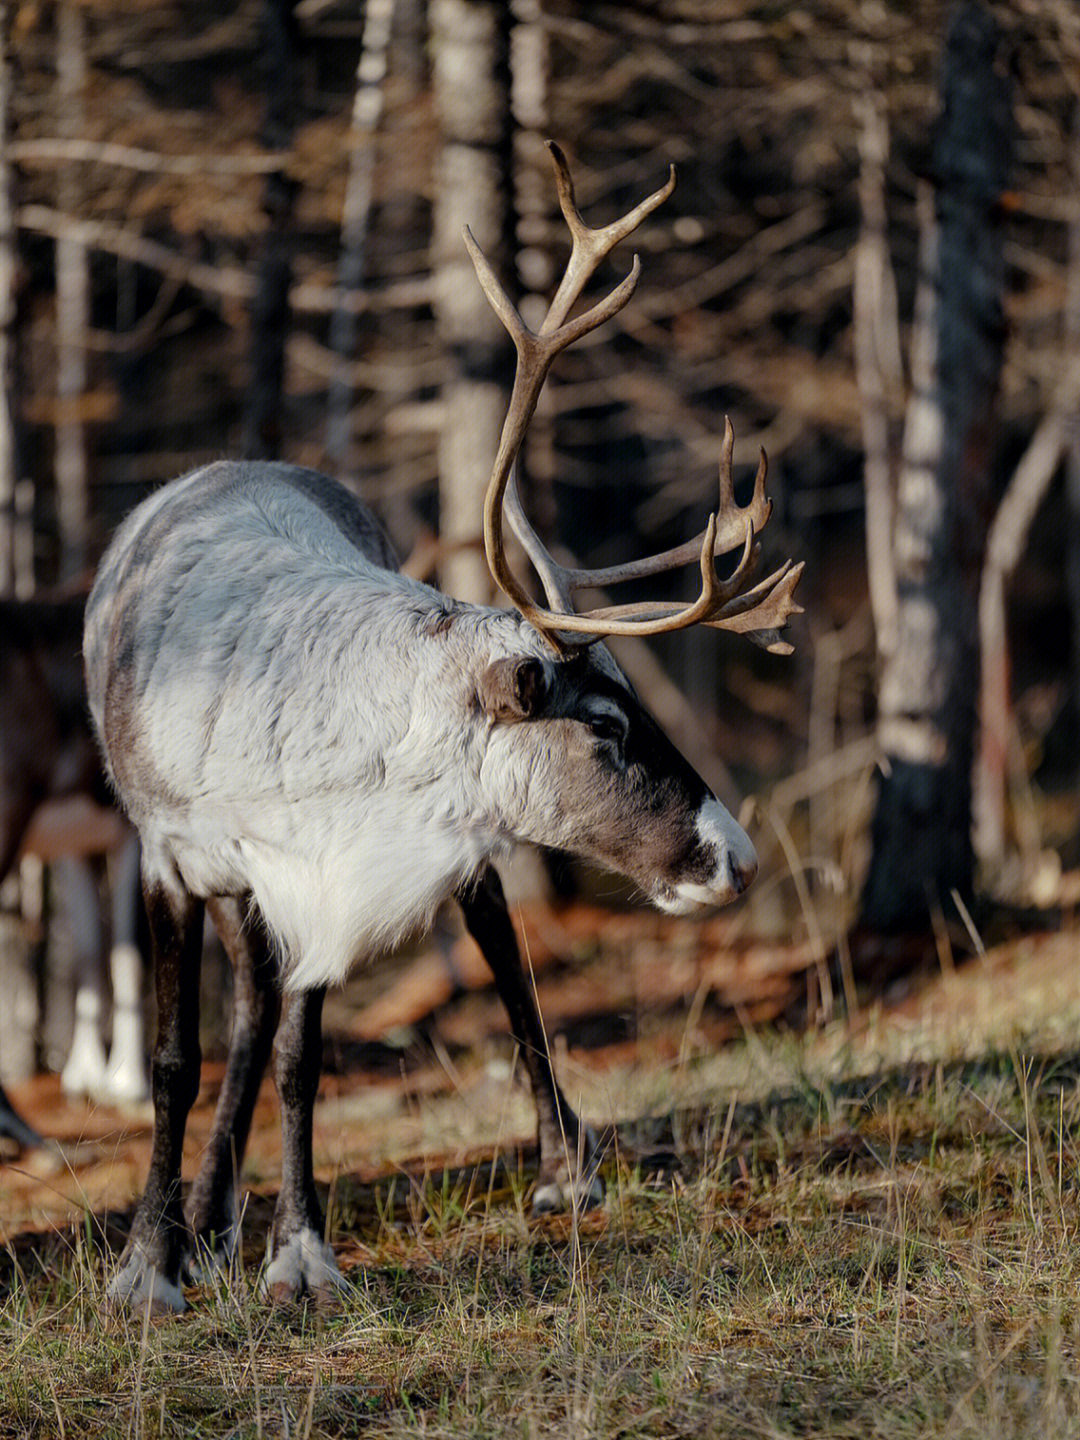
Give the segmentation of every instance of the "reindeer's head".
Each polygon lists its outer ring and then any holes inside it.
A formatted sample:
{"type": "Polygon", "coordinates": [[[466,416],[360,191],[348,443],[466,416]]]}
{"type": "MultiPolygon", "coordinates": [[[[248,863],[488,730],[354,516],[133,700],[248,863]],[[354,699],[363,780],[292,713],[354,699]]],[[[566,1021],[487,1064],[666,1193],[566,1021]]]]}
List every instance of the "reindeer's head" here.
{"type": "Polygon", "coordinates": [[[658,907],[676,915],[730,902],[750,884],[758,865],[750,839],[652,719],[603,647],[597,646],[560,659],[522,656],[494,661],[482,674],[477,694],[490,726],[485,765],[505,820],[518,838],[571,852],[629,877],[658,907]]]}
{"type": "Polygon", "coordinates": [[[670,551],[609,569],[589,571],[556,563],[521,510],[514,479],[517,456],[550,365],[559,352],[621,309],[633,293],[640,269],[636,256],[629,276],[603,300],[574,320],[566,318],[600,260],[672,192],[675,178],[623,217],[600,231],[586,226],[577,209],[568,168],[558,147],[550,144],[562,212],[573,236],[572,256],[547,316],[536,333],[526,327],[468,230],[465,238],[485,293],[514,341],[519,359],[509,408],[485,501],[485,547],[493,577],[542,642],[541,653],[497,658],[479,679],[478,698],[492,728],[488,749],[504,796],[514,796],[515,829],[521,838],[569,850],[629,875],[661,908],[677,913],[729,901],[743,891],[756,874],[757,858],[749,838],[647,714],[606,650],[593,642],[604,636],[655,634],[699,624],[739,631],[775,652],[791,651],[778,632],[798,608],[792,595],[803,566],[788,561],[765,580],[748,585],[759,558],[758,533],[770,517],[771,503],[765,494],[766,460],[762,451],[752,499],[744,508],[735,503],[732,475],[733,431],[727,422],[721,450],[719,504],[700,536],[670,551]],[[697,560],[701,569],[701,594],[691,605],[647,602],[574,612],[572,594],[656,573],[697,560]],[[547,595],[547,606],[538,606],[508,566],[502,532],[504,511],[535,568],[547,595]],[[742,555],[728,580],[717,577],[715,556],[739,549],[742,555]]]}

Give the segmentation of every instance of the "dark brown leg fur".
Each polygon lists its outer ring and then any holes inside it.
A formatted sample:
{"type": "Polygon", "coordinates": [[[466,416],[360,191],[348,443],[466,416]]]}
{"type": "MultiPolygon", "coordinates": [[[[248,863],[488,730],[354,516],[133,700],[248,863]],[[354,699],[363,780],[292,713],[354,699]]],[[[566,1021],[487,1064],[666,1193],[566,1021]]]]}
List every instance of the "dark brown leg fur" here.
{"type": "Polygon", "coordinates": [[[182,1310],[185,1304],[180,1288],[183,1270],[191,1251],[191,1234],[184,1219],[181,1203],[181,1155],[186,1119],[199,1087],[201,1057],[198,1034],[199,979],[202,941],[203,904],[185,891],[144,879],[144,892],[153,949],[158,1018],[158,1032],[152,1062],[154,1129],[149,1176],[119,1268],[107,1288],[110,1300],[131,1306],[150,1305],[153,1310],[182,1310]]]}
{"type": "Polygon", "coordinates": [[[197,1249],[196,1266],[208,1258],[212,1264],[230,1259],[237,1240],[239,1176],[260,1085],[268,1062],[280,1010],[276,960],[260,916],[234,897],[213,897],[206,905],[232,965],[234,984],[232,1026],[226,1071],[216,1109],[211,1137],[189,1199],[188,1211],[197,1249]]]}
{"type": "Polygon", "coordinates": [[[468,929],[491,969],[496,988],[509,1016],[512,1034],[519,1045],[537,1106],[540,1165],[533,1201],[534,1212],[568,1209],[576,1204],[588,1209],[603,1199],[603,1186],[595,1171],[597,1157],[594,1138],[567,1103],[555,1079],[546,1038],[531,987],[523,971],[519,948],[497,871],[488,866],[477,885],[457,894],[468,929]]]}
{"type": "Polygon", "coordinates": [[[285,1302],[309,1295],[321,1301],[329,1300],[344,1283],[330,1247],[323,1241],[324,1217],[314,1184],[312,1149],[313,1111],[321,1071],[322,1049],[321,1018],[325,991],[321,989],[286,995],[273,1053],[274,1076],[282,1111],[282,1181],[272,1226],[265,1286],[274,1301],[285,1302]]]}

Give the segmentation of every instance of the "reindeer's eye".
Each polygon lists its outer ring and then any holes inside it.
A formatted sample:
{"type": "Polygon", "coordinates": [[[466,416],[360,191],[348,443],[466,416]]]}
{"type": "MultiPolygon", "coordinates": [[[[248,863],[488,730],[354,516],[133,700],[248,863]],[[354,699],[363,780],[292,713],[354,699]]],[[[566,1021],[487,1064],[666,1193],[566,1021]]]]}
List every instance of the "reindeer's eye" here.
{"type": "Polygon", "coordinates": [[[621,745],[625,739],[626,730],[625,723],[622,718],[614,714],[598,713],[589,716],[586,722],[592,733],[597,739],[617,745],[621,745]]]}

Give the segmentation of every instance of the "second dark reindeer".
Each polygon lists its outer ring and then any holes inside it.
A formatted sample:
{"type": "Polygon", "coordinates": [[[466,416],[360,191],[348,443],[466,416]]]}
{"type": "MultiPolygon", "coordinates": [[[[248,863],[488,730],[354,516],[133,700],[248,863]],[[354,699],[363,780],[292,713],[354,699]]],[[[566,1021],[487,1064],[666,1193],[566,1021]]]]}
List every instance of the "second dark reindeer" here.
{"type": "MultiPolygon", "coordinates": [[[[111,809],[112,803],[90,722],[81,657],[85,597],[0,599],[0,882],[10,873],[24,847],[42,854],[41,806],[82,796],[111,809]]],[[[146,1097],[142,988],[143,964],[137,947],[138,861],[136,838],[115,813],[101,809],[92,835],[48,834],[48,855],[75,929],[75,1014],[71,1049],[61,1077],[65,1090],[124,1103],[142,1102],[146,1097]],[[111,970],[113,1007],[111,1051],[107,1057],[102,1037],[108,991],[101,941],[100,891],[86,858],[87,846],[109,845],[114,852],[111,970]]],[[[19,1114],[0,1087],[0,1134],[25,1148],[42,1145],[44,1139],[19,1114]]]]}

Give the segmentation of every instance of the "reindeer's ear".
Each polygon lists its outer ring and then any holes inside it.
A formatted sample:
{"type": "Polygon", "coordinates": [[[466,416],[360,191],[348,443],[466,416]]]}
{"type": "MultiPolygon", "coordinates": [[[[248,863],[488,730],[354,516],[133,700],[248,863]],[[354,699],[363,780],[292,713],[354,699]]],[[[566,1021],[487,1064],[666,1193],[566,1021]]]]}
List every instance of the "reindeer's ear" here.
{"type": "Polygon", "coordinates": [[[494,720],[506,723],[530,719],[541,713],[548,696],[548,680],[544,664],[540,659],[530,657],[502,659],[492,662],[481,675],[478,686],[478,695],[482,709],[494,720]]]}

